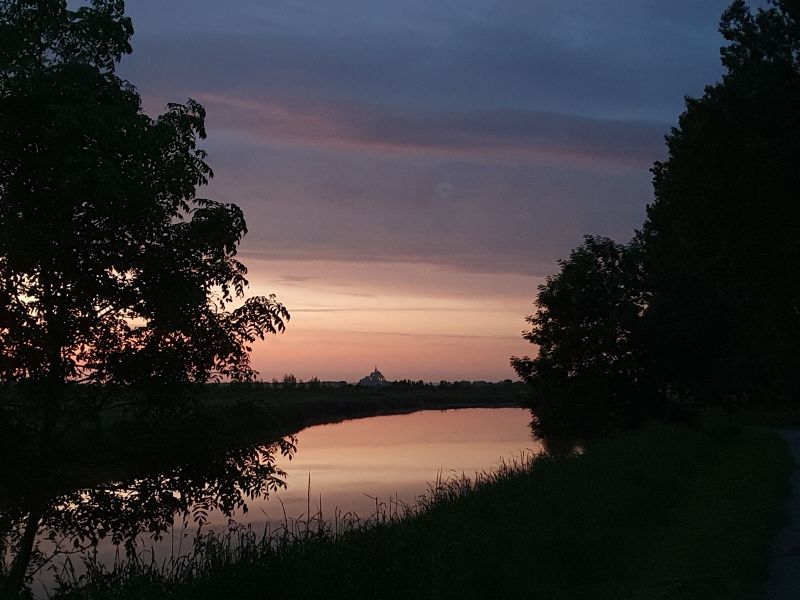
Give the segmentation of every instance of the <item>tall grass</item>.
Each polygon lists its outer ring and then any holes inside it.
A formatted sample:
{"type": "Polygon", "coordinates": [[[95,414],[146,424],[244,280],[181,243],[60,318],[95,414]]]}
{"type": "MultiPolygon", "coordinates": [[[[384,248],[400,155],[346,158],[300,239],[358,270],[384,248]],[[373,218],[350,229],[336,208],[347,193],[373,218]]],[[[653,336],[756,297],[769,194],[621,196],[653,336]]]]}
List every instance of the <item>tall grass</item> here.
{"type": "Polygon", "coordinates": [[[582,455],[527,457],[475,478],[440,478],[414,506],[377,501],[375,515],[363,522],[353,515],[332,514],[328,519],[310,507],[306,515],[261,532],[236,527],[224,534],[206,534],[198,538],[193,554],[157,564],[143,556],[109,570],[89,561],[85,576],[63,579],[55,598],[264,598],[284,596],[304,598],[756,598],[768,564],[770,539],[780,523],[780,504],[793,462],[781,440],[767,433],[749,432],[734,436],[694,429],[653,426],[637,432],[592,443],[582,455]]]}
{"type": "Polygon", "coordinates": [[[144,549],[134,556],[117,552],[114,562],[110,565],[91,555],[82,559],[79,569],[67,560],[54,573],[60,588],[57,597],[84,597],[87,593],[105,598],[117,593],[130,598],[131,586],[140,595],[144,584],[149,593],[167,593],[174,586],[215,577],[218,573],[245,568],[262,568],[282,559],[306,555],[321,544],[335,544],[353,535],[361,535],[420,517],[430,510],[445,508],[472,494],[508,478],[516,477],[532,468],[538,458],[525,452],[508,461],[501,461],[494,470],[477,473],[471,478],[463,474],[445,476],[440,472],[424,494],[418,496],[413,504],[405,503],[395,496],[384,499],[369,496],[376,502],[373,512],[365,517],[336,508],[328,518],[322,509],[322,498],[312,504],[309,481],[306,512],[296,517],[285,515],[278,524],[267,523],[261,531],[252,526],[231,522],[225,531],[212,530],[192,532],[192,548],[183,553],[180,548],[168,555],[159,557],[157,551],[144,549]]]}

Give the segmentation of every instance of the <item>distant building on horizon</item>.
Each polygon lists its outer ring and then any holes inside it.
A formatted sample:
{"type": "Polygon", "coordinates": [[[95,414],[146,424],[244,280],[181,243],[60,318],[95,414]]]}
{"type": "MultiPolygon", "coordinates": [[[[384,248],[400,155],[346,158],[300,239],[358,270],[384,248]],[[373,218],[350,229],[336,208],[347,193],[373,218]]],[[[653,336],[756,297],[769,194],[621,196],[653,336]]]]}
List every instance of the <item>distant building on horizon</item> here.
{"type": "Polygon", "coordinates": [[[378,370],[376,366],[373,372],[359,380],[358,385],[369,386],[383,386],[392,385],[385,378],[382,373],[378,370]]]}

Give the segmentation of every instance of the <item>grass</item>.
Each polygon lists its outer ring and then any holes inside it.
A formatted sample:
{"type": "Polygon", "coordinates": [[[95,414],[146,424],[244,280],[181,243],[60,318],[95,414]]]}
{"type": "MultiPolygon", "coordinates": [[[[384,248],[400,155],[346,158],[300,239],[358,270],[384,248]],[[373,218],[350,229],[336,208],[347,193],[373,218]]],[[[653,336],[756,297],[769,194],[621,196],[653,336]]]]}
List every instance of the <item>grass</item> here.
{"type": "Polygon", "coordinates": [[[274,597],[290,594],[293,598],[543,598],[550,599],[613,598],[757,598],[768,566],[770,541],[780,523],[780,507],[793,464],[785,444],[768,432],[749,431],[733,435],[718,431],[652,425],[640,431],[591,443],[582,456],[542,457],[472,481],[458,479],[443,483],[402,518],[390,511],[355,529],[324,520],[288,523],[266,538],[241,529],[226,536],[202,538],[197,554],[156,566],[142,559],[122,565],[111,574],[90,565],[88,578],[64,583],[55,597],[63,600],[76,598],[103,599],[274,597]]]}

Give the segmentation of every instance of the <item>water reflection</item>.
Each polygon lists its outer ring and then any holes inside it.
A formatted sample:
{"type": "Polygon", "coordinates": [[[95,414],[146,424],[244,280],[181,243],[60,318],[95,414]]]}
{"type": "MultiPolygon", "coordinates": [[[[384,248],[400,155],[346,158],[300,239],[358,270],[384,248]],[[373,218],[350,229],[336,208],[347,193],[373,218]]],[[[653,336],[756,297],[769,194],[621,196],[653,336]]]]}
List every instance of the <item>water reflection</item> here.
{"type": "MultiPolygon", "coordinates": [[[[199,524],[211,529],[227,527],[231,519],[260,528],[269,520],[275,526],[287,517],[300,518],[321,509],[329,516],[334,509],[367,517],[375,510],[376,498],[412,503],[439,474],[469,475],[495,467],[500,462],[524,451],[539,452],[542,445],[531,437],[529,411],[511,408],[434,411],[370,418],[308,428],[293,438],[286,438],[273,444],[239,450],[216,460],[203,457],[147,475],[66,491],[46,469],[39,472],[28,466],[4,477],[0,487],[0,531],[7,589],[17,587],[24,577],[41,582],[48,579],[42,569],[61,563],[66,556],[80,557],[84,551],[98,552],[111,564],[117,548],[129,553],[141,552],[146,545],[159,548],[164,557],[175,551],[170,545],[172,532],[185,530],[195,536],[199,524]]],[[[184,552],[192,548],[191,537],[183,547],[184,552]]]]}
{"type": "MultiPolygon", "coordinates": [[[[425,411],[402,415],[383,416],[309,428],[298,433],[300,450],[290,464],[285,465],[288,487],[276,493],[291,517],[307,512],[309,477],[312,513],[319,507],[330,516],[334,508],[368,518],[375,509],[375,497],[387,503],[390,496],[408,504],[427,491],[427,484],[434,481],[440,472],[443,476],[466,474],[467,476],[496,467],[501,459],[508,460],[522,452],[540,452],[542,443],[533,439],[529,428],[530,412],[519,408],[485,409],[478,408],[443,411],[425,411]]],[[[251,521],[261,525],[268,519],[274,522],[283,519],[282,506],[274,501],[253,503],[251,521]]]]}
{"type": "Polygon", "coordinates": [[[45,468],[35,469],[29,464],[25,470],[8,473],[0,485],[0,539],[5,583],[2,597],[12,597],[25,580],[29,581],[55,560],[96,548],[105,540],[131,554],[137,552],[137,543],[145,535],[156,541],[172,528],[177,520],[185,525],[206,523],[209,513],[216,512],[230,517],[246,512],[250,502],[267,496],[285,485],[285,472],[275,463],[278,456],[290,458],[295,450],[295,438],[289,437],[269,445],[238,450],[216,460],[200,461],[173,467],[158,474],[107,483],[64,493],[57,490],[56,476],[45,468]]]}

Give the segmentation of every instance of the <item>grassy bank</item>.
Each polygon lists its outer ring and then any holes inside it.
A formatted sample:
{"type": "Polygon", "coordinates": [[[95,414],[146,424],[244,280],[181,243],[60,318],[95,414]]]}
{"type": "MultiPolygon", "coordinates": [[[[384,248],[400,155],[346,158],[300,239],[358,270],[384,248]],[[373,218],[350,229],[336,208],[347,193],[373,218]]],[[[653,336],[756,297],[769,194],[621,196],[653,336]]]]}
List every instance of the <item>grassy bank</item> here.
{"type": "Polygon", "coordinates": [[[538,458],[530,468],[504,471],[476,485],[457,483],[443,489],[408,518],[337,536],[330,529],[277,546],[246,537],[244,547],[230,547],[227,540],[206,539],[205,550],[195,558],[165,569],[136,563],[111,575],[96,574],[76,587],[62,587],[56,598],[181,598],[276,597],[288,594],[295,598],[744,598],[756,597],[768,563],[770,538],[779,525],[780,505],[792,464],[783,442],[768,433],[750,432],[734,435],[693,429],[652,426],[641,431],[592,443],[582,456],[538,458]]]}

